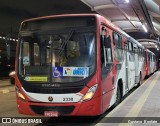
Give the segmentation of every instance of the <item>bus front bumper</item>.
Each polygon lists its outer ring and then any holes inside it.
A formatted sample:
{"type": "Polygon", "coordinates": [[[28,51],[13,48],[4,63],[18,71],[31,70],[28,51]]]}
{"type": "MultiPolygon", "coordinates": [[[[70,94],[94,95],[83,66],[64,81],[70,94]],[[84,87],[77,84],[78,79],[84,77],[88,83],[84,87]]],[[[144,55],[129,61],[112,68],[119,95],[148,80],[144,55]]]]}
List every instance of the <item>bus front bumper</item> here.
{"type": "Polygon", "coordinates": [[[44,116],[44,113],[47,112],[54,112],[58,113],[58,116],[93,116],[100,115],[102,112],[101,101],[100,97],[94,98],[88,101],[83,102],[71,103],[60,103],[62,104],[56,103],[48,103],[38,102],[24,101],[20,99],[17,97],[18,112],[22,114],[31,115],[40,115],[44,116]]]}

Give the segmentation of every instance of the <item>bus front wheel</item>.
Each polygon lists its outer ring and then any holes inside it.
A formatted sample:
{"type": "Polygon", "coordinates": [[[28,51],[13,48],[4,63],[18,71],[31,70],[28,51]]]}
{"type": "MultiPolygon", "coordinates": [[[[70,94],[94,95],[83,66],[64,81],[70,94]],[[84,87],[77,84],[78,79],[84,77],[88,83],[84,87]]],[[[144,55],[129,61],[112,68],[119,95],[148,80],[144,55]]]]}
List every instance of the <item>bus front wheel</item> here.
{"type": "Polygon", "coordinates": [[[122,99],[121,95],[122,97],[121,92],[119,84],[117,87],[116,98],[115,104],[113,105],[114,107],[118,105],[121,101],[121,97],[122,99]]]}

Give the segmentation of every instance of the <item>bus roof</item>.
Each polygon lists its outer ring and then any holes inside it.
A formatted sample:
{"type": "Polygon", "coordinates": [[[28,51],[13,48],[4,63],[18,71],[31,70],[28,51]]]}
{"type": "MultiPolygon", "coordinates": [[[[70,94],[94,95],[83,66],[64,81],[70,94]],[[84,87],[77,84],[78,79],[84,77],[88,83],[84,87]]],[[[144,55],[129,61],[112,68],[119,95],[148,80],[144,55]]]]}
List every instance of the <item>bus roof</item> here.
{"type": "Polygon", "coordinates": [[[93,16],[97,17],[100,21],[100,23],[105,23],[111,28],[124,36],[129,40],[133,42],[139,46],[139,47],[144,48],[142,45],[143,44],[141,44],[136,40],[130,36],[122,30],[117,26],[113,24],[110,20],[105,17],[102,16],[98,14],[63,14],[59,15],[55,15],[45,16],[34,18],[29,19],[25,20],[21,23],[21,25],[25,22],[33,21],[38,20],[44,19],[48,19],[60,17],[64,17],[79,16],[77,17],[84,16],[93,16]]]}

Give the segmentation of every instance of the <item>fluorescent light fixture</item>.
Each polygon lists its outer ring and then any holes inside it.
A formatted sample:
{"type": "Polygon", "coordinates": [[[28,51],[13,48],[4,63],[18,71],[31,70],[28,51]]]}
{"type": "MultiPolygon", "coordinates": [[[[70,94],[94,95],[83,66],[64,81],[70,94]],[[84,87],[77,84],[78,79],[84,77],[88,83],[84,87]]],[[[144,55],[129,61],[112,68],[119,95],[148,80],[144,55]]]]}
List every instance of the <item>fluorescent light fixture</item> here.
{"type": "Polygon", "coordinates": [[[129,3],[129,0],[125,0],[125,3],[129,3]]]}
{"type": "Polygon", "coordinates": [[[3,36],[0,36],[0,40],[2,37],[3,36]]]}
{"type": "Polygon", "coordinates": [[[11,39],[14,41],[15,41],[15,39],[11,39]]]}
{"type": "Polygon", "coordinates": [[[159,48],[156,49],[159,50],[159,48]]]}
{"type": "Polygon", "coordinates": [[[155,45],[155,48],[157,48],[157,45],[155,45]]]}
{"type": "Polygon", "coordinates": [[[148,31],[144,24],[142,26],[145,32],[149,32],[148,31]]]}
{"type": "Polygon", "coordinates": [[[5,37],[2,37],[2,39],[5,39],[5,37]]]}

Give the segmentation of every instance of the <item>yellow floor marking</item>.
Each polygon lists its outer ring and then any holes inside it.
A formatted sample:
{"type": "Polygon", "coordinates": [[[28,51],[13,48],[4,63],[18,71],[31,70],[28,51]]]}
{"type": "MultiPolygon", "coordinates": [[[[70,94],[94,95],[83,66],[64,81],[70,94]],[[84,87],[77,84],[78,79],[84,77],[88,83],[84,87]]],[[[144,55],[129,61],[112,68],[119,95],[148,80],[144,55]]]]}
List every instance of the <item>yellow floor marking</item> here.
{"type": "MultiPolygon", "coordinates": [[[[141,96],[131,109],[125,117],[135,117],[136,118],[141,110],[143,106],[151,92],[153,88],[157,82],[159,77],[159,73],[154,80],[153,79],[152,83],[149,84],[149,86],[141,96]]],[[[121,124],[118,125],[121,126],[132,126],[132,124],[128,125],[130,124],[121,123],[121,124]]]]}
{"type": "Polygon", "coordinates": [[[9,93],[9,90],[2,90],[2,93],[9,93]]]}
{"type": "MultiPolygon", "coordinates": [[[[134,95],[139,89],[140,91],[140,88],[137,89],[131,94],[126,98],[124,99],[122,103],[117,106],[115,106],[117,107],[113,109],[110,113],[105,116],[106,117],[112,117],[112,116],[116,111],[117,110],[126,103],[128,99],[134,95]]],[[[143,85],[142,83],[141,87],[146,85],[144,84],[147,83],[152,77],[152,80],[156,80],[155,79],[158,75],[155,77],[151,76],[150,78],[143,82],[143,85]]],[[[103,123],[98,123],[94,126],[100,126],[105,123],[103,122],[106,122],[106,119],[105,118],[100,121],[103,123]]],[[[155,72],[155,74],[156,74],[156,73],[155,72]]],[[[117,125],[118,125],[118,124],[117,123],[117,125]]]]}

